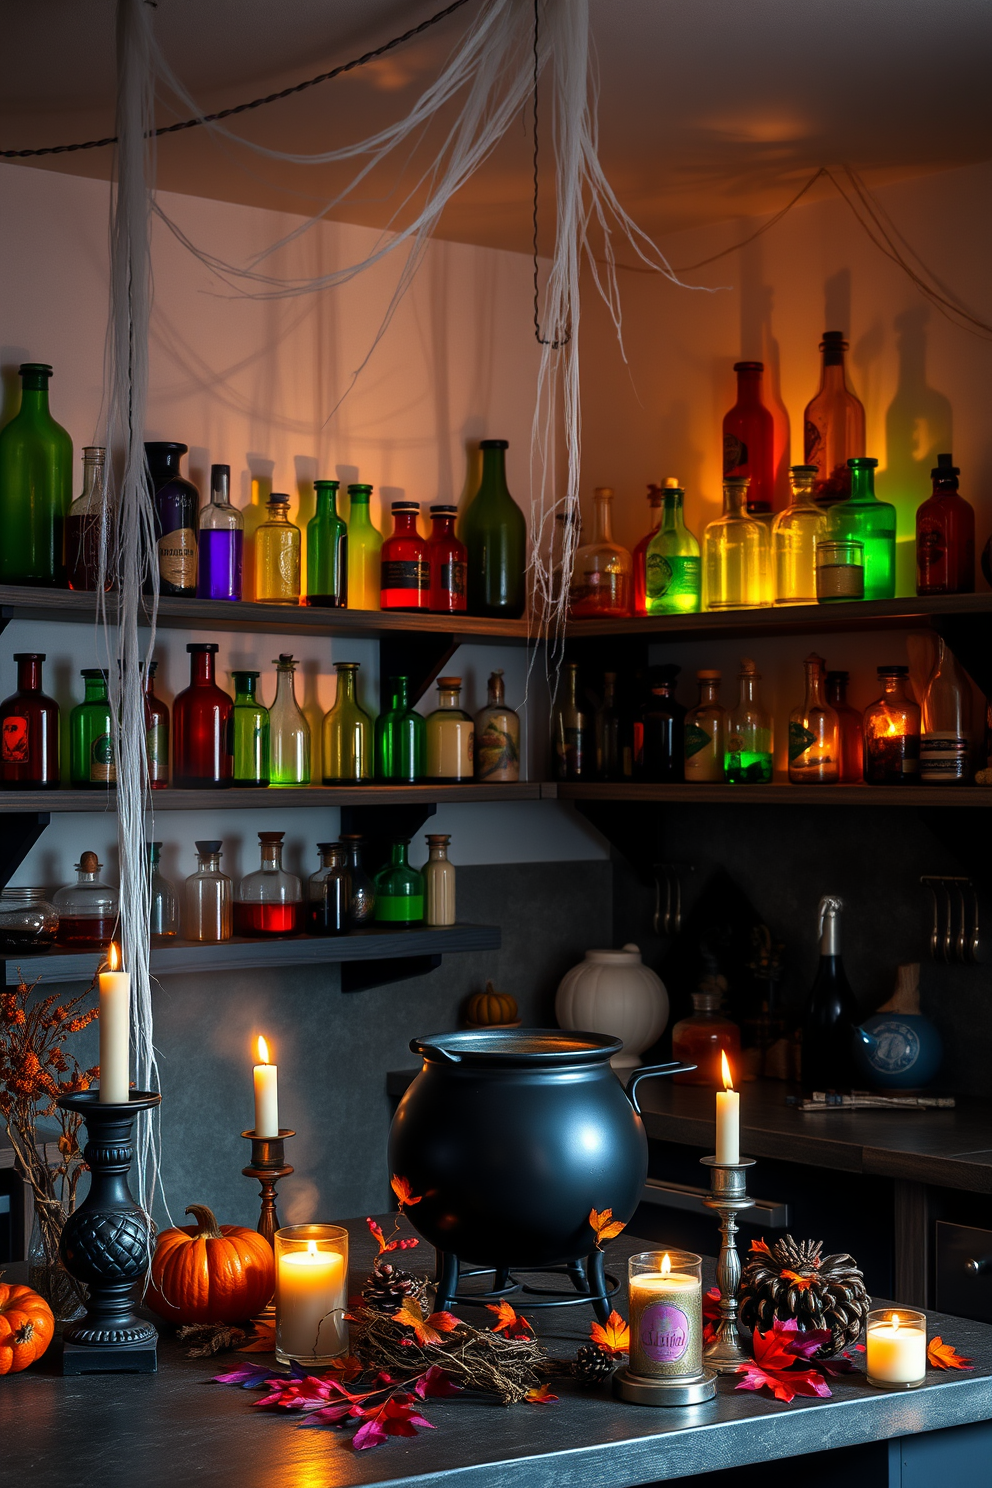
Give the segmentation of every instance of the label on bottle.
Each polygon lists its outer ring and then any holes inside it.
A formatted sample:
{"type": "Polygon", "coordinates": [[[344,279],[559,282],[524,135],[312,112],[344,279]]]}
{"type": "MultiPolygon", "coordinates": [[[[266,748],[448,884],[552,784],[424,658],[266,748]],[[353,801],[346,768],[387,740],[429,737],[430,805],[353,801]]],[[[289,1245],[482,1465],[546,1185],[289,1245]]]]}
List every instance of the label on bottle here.
{"type": "Polygon", "coordinates": [[[196,585],[197,563],[197,545],[195,532],[188,528],[178,528],[158,538],[159,569],[161,580],[177,588],[194,590],[196,585]]]}
{"type": "Polygon", "coordinates": [[[0,737],[0,758],[4,763],[25,764],[29,762],[29,746],[30,742],[29,723],[28,718],[20,715],[9,715],[3,721],[0,737]]]}
{"type": "Polygon", "coordinates": [[[475,753],[475,771],[477,780],[517,781],[519,777],[519,755],[518,740],[514,738],[509,729],[501,727],[497,721],[491,718],[477,737],[475,753]]]}
{"type": "Polygon", "coordinates": [[[444,592],[460,598],[464,597],[466,593],[466,563],[459,561],[452,561],[441,564],[440,577],[441,588],[444,592]]]}
{"type": "Polygon", "coordinates": [[[375,919],[381,921],[411,923],[422,921],[424,917],[423,894],[405,896],[394,896],[378,895],[375,904],[375,919]]]}
{"type": "Polygon", "coordinates": [[[110,733],[101,735],[94,739],[91,745],[89,778],[92,783],[115,783],[117,776],[110,733]]]}
{"type": "Polygon", "coordinates": [[[700,593],[701,579],[701,559],[694,556],[667,556],[657,553],[649,553],[646,562],[646,593],[649,600],[659,600],[666,597],[696,596],[700,593]]]}
{"type": "Polygon", "coordinates": [[[723,442],[724,454],[724,475],[728,476],[748,464],[748,446],[735,434],[725,434],[723,442]]]}
{"type": "Polygon", "coordinates": [[[166,780],[168,776],[168,762],[167,729],[165,723],[157,723],[146,729],[146,755],[149,778],[151,782],[166,780]]]}
{"type": "Polygon", "coordinates": [[[921,525],[917,529],[917,560],[922,572],[925,576],[929,569],[938,565],[944,561],[947,551],[946,534],[941,526],[934,524],[921,525]]]}
{"type": "Polygon", "coordinates": [[[952,731],[925,733],[920,740],[920,779],[940,783],[966,780],[969,750],[967,739],[957,735],[952,731]]]}
{"type": "MultiPolygon", "coordinates": [[[[820,465],[820,453],[822,437],[821,431],[817,425],[807,418],[804,423],[804,458],[806,464],[815,464],[820,465]]],[[[821,480],[824,473],[821,471],[821,480]]]]}
{"type": "Polygon", "coordinates": [[[429,564],[422,560],[388,560],[381,563],[381,587],[382,591],[395,590],[403,590],[426,591],[429,587],[429,564]]]}
{"type": "Polygon", "coordinates": [[[816,742],[816,735],[799,722],[791,721],[789,727],[788,755],[790,762],[793,762],[806,752],[810,746],[816,742]]]}
{"type": "Polygon", "coordinates": [[[704,749],[711,745],[713,736],[704,729],[695,724],[686,724],[684,732],[684,751],[686,760],[690,759],[704,749]]]}

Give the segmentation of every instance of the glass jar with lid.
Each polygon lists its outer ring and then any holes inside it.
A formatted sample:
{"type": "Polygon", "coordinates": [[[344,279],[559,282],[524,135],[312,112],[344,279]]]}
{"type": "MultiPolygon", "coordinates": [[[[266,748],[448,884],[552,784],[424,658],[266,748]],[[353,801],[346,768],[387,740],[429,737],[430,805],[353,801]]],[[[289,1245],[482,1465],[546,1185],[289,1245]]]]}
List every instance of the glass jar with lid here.
{"type": "Polygon", "coordinates": [[[919,782],[920,758],[921,709],[906,692],[909,676],[909,666],[893,664],[877,667],[877,676],[883,687],[882,696],[868,706],[863,716],[864,760],[864,778],[869,785],[913,785],[919,782]]]}
{"type": "Polygon", "coordinates": [[[695,1070],[674,1076],[678,1083],[693,1084],[723,1089],[720,1054],[725,1052],[734,1068],[739,1067],[740,1033],[738,1026],[720,1011],[722,996],[726,986],[725,979],[717,973],[714,966],[704,978],[698,991],[692,993],[693,1013],[675,1024],[672,1030],[672,1057],[684,1063],[697,1065],[695,1070]]]}
{"type": "Polygon", "coordinates": [[[438,706],[427,718],[427,777],[433,783],[453,783],[473,780],[475,723],[471,715],[460,707],[461,677],[442,677],[437,680],[438,694],[438,706]]]}
{"type": "Polygon", "coordinates": [[[58,912],[50,901],[46,888],[30,887],[5,887],[0,892],[0,953],[8,954],[45,951],[55,942],[59,920],[58,912]]]}
{"type": "Polygon", "coordinates": [[[345,933],[349,927],[350,915],[351,885],[344,844],[340,842],[326,842],[317,844],[321,867],[309,877],[306,916],[308,933],[315,935],[333,935],[345,933]]]}
{"type": "Polygon", "coordinates": [[[112,939],[118,916],[118,896],[116,891],[99,879],[102,866],[95,851],[85,851],[76,867],[76,881],[57,890],[51,899],[59,917],[56,939],[60,946],[85,949],[107,947],[112,939]]]}
{"type": "Polygon", "coordinates": [[[429,853],[429,858],[423,870],[426,898],[426,924],[434,926],[447,926],[456,924],[455,903],[455,890],[456,869],[447,856],[450,834],[426,834],[429,853]]]}
{"type": "Polygon", "coordinates": [[[282,868],[282,844],[285,832],[258,832],[261,857],[260,868],[242,878],[234,904],[234,928],[237,935],[250,937],[283,938],[299,935],[303,928],[303,900],[301,879],[282,868]]]}
{"type": "Polygon", "coordinates": [[[185,894],[184,935],[187,940],[215,943],[229,940],[233,932],[233,886],[231,878],[220,870],[222,842],[218,840],[196,840],[195,845],[197,856],[197,871],[185,880],[185,894]]]}

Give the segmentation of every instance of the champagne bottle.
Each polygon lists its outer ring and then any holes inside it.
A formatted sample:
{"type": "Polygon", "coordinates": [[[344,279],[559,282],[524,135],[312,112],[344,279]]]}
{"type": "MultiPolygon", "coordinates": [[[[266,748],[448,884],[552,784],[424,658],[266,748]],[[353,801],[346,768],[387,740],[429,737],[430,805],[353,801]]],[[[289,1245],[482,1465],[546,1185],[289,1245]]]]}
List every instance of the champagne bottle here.
{"type": "Polygon", "coordinates": [[[801,1078],[803,1091],[849,1090],[853,1082],[853,1029],[858,1020],[858,1008],[847,978],[840,951],[840,919],[844,903],[837,897],[829,894],[821,899],[818,907],[819,967],[807,1002],[802,1029],[801,1078]]]}

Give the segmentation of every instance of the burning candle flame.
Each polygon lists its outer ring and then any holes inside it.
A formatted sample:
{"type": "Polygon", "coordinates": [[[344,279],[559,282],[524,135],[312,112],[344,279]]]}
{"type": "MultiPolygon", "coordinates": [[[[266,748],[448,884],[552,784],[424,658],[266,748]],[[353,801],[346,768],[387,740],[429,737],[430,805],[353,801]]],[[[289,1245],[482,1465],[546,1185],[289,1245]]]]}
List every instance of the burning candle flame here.
{"type": "Polygon", "coordinates": [[[664,1276],[669,1275],[671,1271],[671,1262],[669,1254],[666,1252],[663,1256],[660,1269],[660,1273],[664,1276]]]}
{"type": "Polygon", "coordinates": [[[733,1089],[733,1078],[732,1073],[725,1050],[721,1050],[721,1070],[724,1089],[729,1091],[733,1089]]]}
{"type": "Polygon", "coordinates": [[[318,1258],[318,1251],[317,1242],[311,1239],[308,1243],[307,1252],[308,1256],[315,1258],[318,1258]]]}
{"type": "Polygon", "coordinates": [[[260,1064],[266,1065],[271,1064],[268,1045],[266,1039],[262,1036],[258,1036],[257,1041],[257,1057],[260,1064]]]}
{"type": "Polygon", "coordinates": [[[115,942],[111,941],[108,952],[108,969],[112,972],[116,972],[120,970],[121,962],[121,957],[120,952],[115,942]]]}
{"type": "Polygon", "coordinates": [[[898,1314],[893,1313],[890,1320],[893,1332],[898,1331],[900,1322],[898,1314]]]}

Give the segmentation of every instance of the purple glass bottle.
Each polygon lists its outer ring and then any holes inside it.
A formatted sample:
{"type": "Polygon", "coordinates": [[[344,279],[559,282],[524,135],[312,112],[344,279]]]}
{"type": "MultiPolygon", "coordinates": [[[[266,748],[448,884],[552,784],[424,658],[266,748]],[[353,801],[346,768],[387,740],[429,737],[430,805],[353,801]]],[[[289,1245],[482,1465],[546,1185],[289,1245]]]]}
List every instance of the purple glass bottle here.
{"type": "Polygon", "coordinates": [[[210,501],[199,513],[197,597],[221,600],[240,600],[242,596],[243,546],[243,519],[241,514],[230,502],[230,465],[211,465],[210,501]]]}

